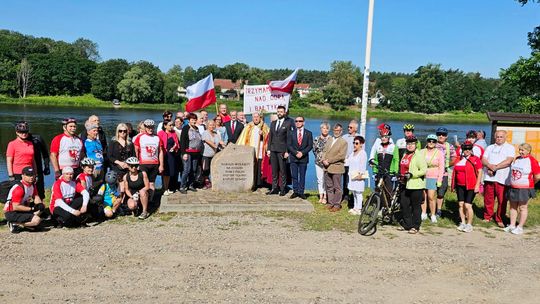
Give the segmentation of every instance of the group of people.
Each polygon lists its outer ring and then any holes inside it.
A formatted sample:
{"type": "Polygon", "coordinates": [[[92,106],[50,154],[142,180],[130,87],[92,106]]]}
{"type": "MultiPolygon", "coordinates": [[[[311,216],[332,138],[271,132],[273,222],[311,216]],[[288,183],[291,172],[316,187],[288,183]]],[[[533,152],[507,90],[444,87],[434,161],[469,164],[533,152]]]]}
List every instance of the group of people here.
{"type": "Polygon", "coordinates": [[[473,219],[472,202],[476,194],[483,190],[485,208],[484,221],[493,220],[507,231],[520,235],[527,216],[527,201],[535,195],[534,185],[540,178],[538,162],[530,155],[531,146],[525,143],[519,146],[519,156],[515,157],[514,147],[506,142],[506,131],[496,131],[494,145],[486,146],[484,131],[469,131],[465,143],[453,145],[448,142],[448,129],[441,127],[426,137],[425,148],[414,134],[413,124],[404,124],[403,137],[393,142],[390,125],[379,124],[377,137],[368,156],[365,150],[365,139],[357,133],[359,124],[353,119],[344,135],[342,124],[329,125],[321,122],[319,137],[306,129],[304,117],[289,118],[285,107],[279,105],[268,126],[260,113],[252,113],[250,123],[242,112],[228,111],[226,104],[221,104],[215,117],[210,119],[207,110],[195,113],[177,112],[173,120],[173,112],[165,111],[158,125],[151,118],[141,121],[135,130],[130,123],[118,123],[113,139],[109,142],[97,116],[92,115],[84,123],[85,131],[77,135],[78,122],[72,118],[62,120],[62,133],[53,138],[49,151],[41,136],[31,133],[28,122],[18,122],[15,127],[16,138],[8,144],[6,155],[8,176],[13,182],[4,209],[11,232],[18,232],[23,227],[37,227],[43,217],[51,216],[60,226],[77,226],[91,218],[96,219],[110,218],[120,213],[133,213],[143,220],[149,216],[149,203],[153,201],[157,176],[161,176],[164,196],[177,192],[183,193],[211,188],[211,161],[229,143],[254,147],[256,161],[255,188],[268,187],[267,195],[286,196],[292,183],[292,193],[289,198],[305,198],[306,173],[311,152],[314,158],[320,202],[332,213],[341,210],[344,198],[348,203],[350,214],[361,215],[364,190],[369,179],[368,166],[392,190],[393,182],[384,171],[400,176],[405,186],[400,195],[403,229],[416,234],[423,220],[437,221],[440,216],[444,197],[450,183],[458,196],[461,222],[458,230],[471,233],[473,219]],[[43,177],[51,173],[51,163],[55,177],[48,210],[42,202],[45,197],[43,177]],[[504,228],[503,219],[508,198],[510,202],[510,224],[504,228]],[[498,203],[494,213],[495,197],[498,203]]]}

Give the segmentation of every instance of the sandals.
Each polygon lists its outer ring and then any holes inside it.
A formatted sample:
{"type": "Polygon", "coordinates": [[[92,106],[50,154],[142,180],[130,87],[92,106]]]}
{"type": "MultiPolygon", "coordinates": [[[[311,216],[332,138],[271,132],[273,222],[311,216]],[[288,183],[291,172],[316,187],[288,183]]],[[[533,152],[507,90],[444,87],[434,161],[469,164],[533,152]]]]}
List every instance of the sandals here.
{"type": "Polygon", "coordinates": [[[412,228],[407,232],[410,234],[417,234],[418,232],[418,230],[414,228],[412,228]]]}

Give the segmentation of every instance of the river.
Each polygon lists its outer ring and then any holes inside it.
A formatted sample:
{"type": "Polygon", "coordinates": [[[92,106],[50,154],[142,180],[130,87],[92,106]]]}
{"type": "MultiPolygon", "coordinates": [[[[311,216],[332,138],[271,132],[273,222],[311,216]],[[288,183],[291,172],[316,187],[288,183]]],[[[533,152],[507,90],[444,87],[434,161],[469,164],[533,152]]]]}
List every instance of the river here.
{"type": "MultiPolygon", "coordinates": [[[[80,122],[78,132],[84,132],[84,121],[92,114],[98,115],[109,140],[113,136],[117,124],[121,122],[131,122],[135,127],[139,121],[149,118],[159,122],[163,111],[157,110],[117,109],[89,108],[79,107],[75,108],[65,107],[12,105],[0,104],[0,181],[7,180],[7,171],[5,161],[5,154],[8,142],[15,138],[14,123],[20,120],[25,120],[29,122],[32,133],[41,135],[49,145],[54,136],[62,132],[61,119],[68,117],[74,117],[80,122]]],[[[395,140],[403,136],[401,129],[405,121],[394,120],[390,121],[374,118],[367,121],[366,151],[370,151],[372,145],[376,137],[376,126],[384,121],[391,126],[393,131],[392,138],[395,140]]],[[[462,123],[458,124],[444,123],[443,125],[449,129],[449,140],[453,143],[453,136],[457,135],[460,142],[464,140],[465,134],[468,130],[485,130],[490,139],[490,124],[472,124],[462,123]]],[[[327,121],[332,125],[338,122],[344,126],[344,132],[347,132],[348,120],[344,119],[336,119],[321,117],[314,118],[306,117],[306,129],[312,131],[314,136],[320,135],[319,126],[322,121],[327,121]]],[[[429,133],[435,133],[435,129],[442,124],[418,121],[406,121],[416,126],[415,134],[423,141],[429,133]]],[[[306,180],[306,189],[313,190],[317,189],[314,162],[310,160],[306,180]]],[[[45,176],[46,187],[50,187],[53,182],[53,175],[45,176]]],[[[214,113],[209,113],[212,119],[214,113]]],[[[309,158],[313,160],[313,153],[309,158]]],[[[268,122],[268,116],[265,120],[268,122]]]]}

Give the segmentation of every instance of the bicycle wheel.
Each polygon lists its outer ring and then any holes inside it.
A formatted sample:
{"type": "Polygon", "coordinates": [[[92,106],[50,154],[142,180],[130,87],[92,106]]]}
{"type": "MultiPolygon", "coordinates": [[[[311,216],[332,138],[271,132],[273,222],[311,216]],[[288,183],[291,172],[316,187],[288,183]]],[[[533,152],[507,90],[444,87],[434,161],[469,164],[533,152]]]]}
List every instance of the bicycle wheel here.
{"type": "Polygon", "coordinates": [[[381,199],[379,193],[374,193],[370,195],[362,209],[362,211],[359,220],[358,227],[358,231],[361,235],[365,235],[372,230],[377,223],[378,215],[380,207],[381,199]]]}

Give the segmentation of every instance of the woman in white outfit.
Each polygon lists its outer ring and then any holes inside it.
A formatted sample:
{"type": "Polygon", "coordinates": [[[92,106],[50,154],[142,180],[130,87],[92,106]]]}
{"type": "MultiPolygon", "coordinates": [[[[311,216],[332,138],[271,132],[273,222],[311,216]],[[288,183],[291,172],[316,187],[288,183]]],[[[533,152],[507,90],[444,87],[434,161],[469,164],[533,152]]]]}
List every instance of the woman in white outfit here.
{"type": "Polygon", "coordinates": [[[361,213],[364,189],[365,187],[365,179],[368,175],[366,174],[367,162],[367,155],[363,148],[365,140],[362,136],[356,136],[353,141],[353,152],[346,158],[345,164],[349,166],[349,180],[348,187],[352,192],[354,199],[354,207],[348,211],[354,215],[358,215],[361,213]]]}
{"type": "Polygon", "coordinates": [[[317,180],[319,197],[319,202],[323,204],[327,204],[326,198],[326,194],[324,184],[324,167],[322,163],[322,153],[327,142],[331,137],[329,135],[330,125],[326,122],[322,122],[320,126],[321,135],[314,138],[313,148],[313,152],[315,156],[315,164],[317,180]]]}

